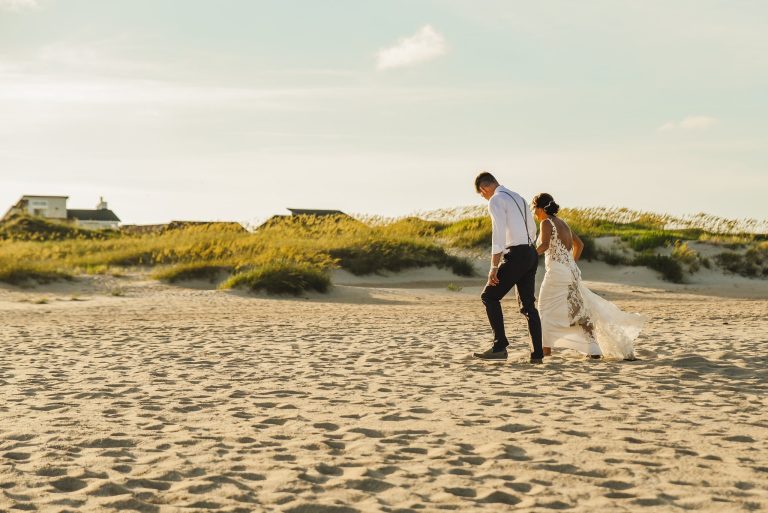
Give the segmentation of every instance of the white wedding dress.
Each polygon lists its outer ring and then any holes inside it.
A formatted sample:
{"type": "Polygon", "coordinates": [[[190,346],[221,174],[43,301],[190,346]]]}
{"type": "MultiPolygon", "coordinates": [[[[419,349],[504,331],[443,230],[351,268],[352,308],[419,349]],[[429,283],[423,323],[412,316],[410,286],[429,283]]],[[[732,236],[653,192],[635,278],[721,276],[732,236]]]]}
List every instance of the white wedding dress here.
{"type": "Polygon", "coordinates": [[[622,312],[618,307],[589,290],[583,283],[580,271],[572,255],[558,236],[556,224],[547,218],[552,227],[552,234],[549,247],[545,253],[545,274],[540,290],[538,307],[541,317],[543,341],[543,347],[573,349],[587,355],[601,355],[609,358],[634,359],[634,342],[644,326],[645,318],[641,315],[622,312]]]}

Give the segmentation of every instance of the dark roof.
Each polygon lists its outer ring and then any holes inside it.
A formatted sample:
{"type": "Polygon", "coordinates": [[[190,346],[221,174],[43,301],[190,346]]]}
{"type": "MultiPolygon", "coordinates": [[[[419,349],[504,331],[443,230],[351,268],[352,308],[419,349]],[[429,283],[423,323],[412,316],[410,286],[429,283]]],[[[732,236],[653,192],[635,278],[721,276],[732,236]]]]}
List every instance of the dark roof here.
{"type": "Polygon", "coordinates": [[[343,212],[338,210],[328,210],[306,209],[301,209],[287,208],[294,215],[311,215],[318,216],[341,215],[348,215],[343,212]]]}
{"type": "Polygon", "coordinates": [[[68,219],[76,219],[82,221],[106,221],[119,222],[120,220],[112,210],[106,209],[84,210],[74,209],[67,209],[67,215],[68,219]]]}

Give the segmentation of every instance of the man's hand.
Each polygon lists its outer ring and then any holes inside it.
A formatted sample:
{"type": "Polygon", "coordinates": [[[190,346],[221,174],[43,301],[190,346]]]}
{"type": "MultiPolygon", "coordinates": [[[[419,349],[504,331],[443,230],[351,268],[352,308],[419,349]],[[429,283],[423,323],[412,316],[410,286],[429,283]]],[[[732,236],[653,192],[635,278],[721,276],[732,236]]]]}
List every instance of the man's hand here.
{"type": "Polygon", "coordinates": [[[494,286],[498,284],[499,282],[498,275],[497,277],[498,272],[498,268],[491,268],[488,275],[487,286],[494,286]]]}

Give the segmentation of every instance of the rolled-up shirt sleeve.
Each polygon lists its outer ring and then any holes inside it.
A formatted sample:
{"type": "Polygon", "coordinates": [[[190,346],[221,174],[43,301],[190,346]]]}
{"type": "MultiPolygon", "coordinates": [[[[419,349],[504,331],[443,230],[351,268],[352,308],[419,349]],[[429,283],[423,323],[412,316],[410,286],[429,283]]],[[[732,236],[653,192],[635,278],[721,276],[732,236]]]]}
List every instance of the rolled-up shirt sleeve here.
{"type": "Polygon", "coordinates": [[[493,196],[489,202],[489,209],[492,225],[492,254],[502,253],[506,247],[506,233],[507,229],[505,208],[502,199],[498,196],[493,196]]]}

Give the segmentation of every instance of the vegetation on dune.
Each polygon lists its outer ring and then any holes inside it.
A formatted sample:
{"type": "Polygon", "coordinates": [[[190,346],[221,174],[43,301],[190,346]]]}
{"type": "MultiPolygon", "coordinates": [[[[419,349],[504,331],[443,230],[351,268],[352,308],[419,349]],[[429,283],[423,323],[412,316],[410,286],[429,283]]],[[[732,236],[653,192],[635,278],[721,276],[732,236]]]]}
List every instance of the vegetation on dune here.
{"type": "Polygon", "coordinates": [[[758,245],[749,249],[743,254],[732,252],[725,252],[720,254],[715,257],[716,262],[724,269],[728,272],[741,275],[747,277],[753,277],[768,276],[768,242],[764,241],[758,245]]]}
{"type": "Polygon", "coordinates": [[[71,239],[87,240],[112,238],[119,235],[115,230],[91,230],[78,228],[70,224],[37,217],[25,216],[20,215],[0,224],[0,239],[9,240],[32,241],[49,241],[71,239]]]}
{"type": "MultiPolygon", "coordinates": [[[[221,223],[180,225],[172,229],[128,233],[82,230],[66,224],[28,217],[15,218],[0,225],[0,281],[20,283],[70,278],[74,274],[103,274],[116,272],[117,267],[151,267],[155,278],[171,282],[193,279],[213,279],[229,274],[226,286],[295,294],[299,290],[326,290],[329,270],[340,268],[359,275],[431,266],[451,269],[456,275],[469,276],[475,274],[471,261],[452,253],[488,249],[491,236],[491,221],[483,209],[474,207],[456,210],[472,216],[461,219],[442,210],[442,218],[407,217],[400,219],[371,218],[360,220],[344,216],[313,217],[297,216],[275,218],[251,232],[244,231],[240,225],[221,223]]],[[[731,221],[705,216],[683,219],[621,209],[563,209],[561,215],[586,244],[581,257],[585,260],[597,259],[612,264],[647,266],[660,272],[665,279],[678,282],[686,275],[715,263],[727,271],[747,276],[768,276],[768,243],[765,236],[748,230],[762,225],[743,221],[731,221]],[[711,261],[690,248],[689,241],[704,241],[731,249],[742,248],[742,252],[726,251],[711,261]],[[602,249],[596,239],[607,236],[616,237],[623,242],[612,249],[602,249]]]]}
{"type": "Polygon", "coordinates": [[[299,283],[308,290],[319,290],[324,282],[316,280],[313,274],[327,274],[332,269],[341,268],[357,274],[364,274],[435,265],[451,269],[459,275],[472,275],[474,271],[470,261],[447,253],[433,238],[443,224],[416,220],[403,220],[393,223],[369,225],[345,216],[332,217],[293,217],[271,222],[250,233],[226,224],[195,225],[169,230],[87,239],[77,238],[48,240],[12,240],[0,245],[0,257],[8,261],[27,262],[70,270],[74,273],[105,273],[116,266],[157,268],[153,274],[155,278],[171,282],[192,279],[211,279],[223,272],[235,272],[228,284],[250,283],[251,288],[295,293],[293,284],[282,287],[278,283],[299,283]],[[289,279],[279,273],[283,268],[289,279]]]}

